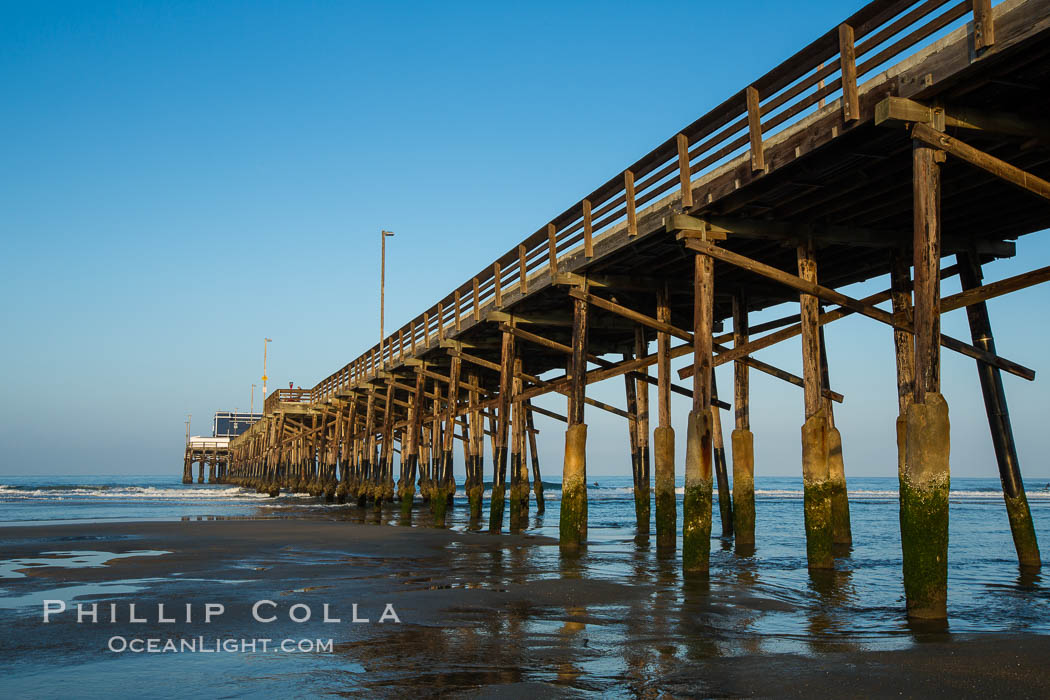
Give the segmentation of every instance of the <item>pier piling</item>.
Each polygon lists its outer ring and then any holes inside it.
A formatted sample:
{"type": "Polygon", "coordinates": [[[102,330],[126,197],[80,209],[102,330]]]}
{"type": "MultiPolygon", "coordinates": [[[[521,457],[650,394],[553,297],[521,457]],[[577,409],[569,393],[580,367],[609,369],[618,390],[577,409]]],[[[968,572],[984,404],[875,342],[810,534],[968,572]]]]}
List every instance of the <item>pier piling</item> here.
{"type": "Polygon", "coordinates": [[[712,491],[713,432],[711,399],[713,394],[712,332],[714,283],[713,276],[713,261],[708,255],[694,255],[694,307],[693,406],[688,418],[685,463],[685,482],[683,502],[683,571],[689,574],[707,573],[709,566],[712,513],[712,491]]]}
{"type": "Polygon", "coordinates": [[[948,532],[948,496],[950,487],[948,406],[940,392],[940,166],[941,154],[924,143],[915,140],[913,148],[914,245],[913,249],[914,283],[914,375],[912,400],[907,407],[904,422],[904,459],[900,482],[900,512],[904,583],[908,617],[928,619],[946,619],[948,532]]]}
{"type": "MultiPolygon", "coordinates": [[[[754,449],[749,416],[749,368],[745,361],[737,359],[734,363],[734,429],[731,436],[733,479],[732,491],[735,545],[738,551],[746,551],[755,545],[754,449]]],[[[746,292],[739,291],[733,295],[732,303],[734,348],[740,348],[748,343],[749,330],[746,292]]]]}
{"type": "MultiPolygon", "coordinates": [[[[833,568],[830,478],[828,424],[822,393],[822,374],[820,370],[820,336],[818,330],[818,299],[815,295],[803,293],[800,297],[800,310],[802,333],[804,397],[806,419],[802,431],[802,455],[805,522],[808,564],[810,569],[833,568]]],[[[812,241],[799,246],[797,250],[799,278],[815,283],[817,276],[817,264],[812,241]]]]}
{"type": "MultiPolygon", "coordinates": [[[[1041,564],[1040,552],[1020,470],[1000,369],[988,364],[976,362],[986,411],[1012,535],[1020,566],[1027,568],[1039,568],[1041,564]]],[[[984,301],[966,307],[971,336],[974,345],[994,355],[996,351],[987,305],[984,301]]],[[[963,290],[971,290],[982,286],[981,264],[975,254],[959,253],[956,258],[963,290]]]]}
{"type": "Polygon", "coordinates": [[[566,434],[561,507],[559,529],[561,547],[574,548],[585,544],[587,536],[587,512],[586,449],[587,427],[584,421],[587,352],[588,348],[588,304],[580,298],[573,298],[573,332],[572,344],[573,350],[570,367],[570,387],[568,397],[568,427],[566,434]]]}

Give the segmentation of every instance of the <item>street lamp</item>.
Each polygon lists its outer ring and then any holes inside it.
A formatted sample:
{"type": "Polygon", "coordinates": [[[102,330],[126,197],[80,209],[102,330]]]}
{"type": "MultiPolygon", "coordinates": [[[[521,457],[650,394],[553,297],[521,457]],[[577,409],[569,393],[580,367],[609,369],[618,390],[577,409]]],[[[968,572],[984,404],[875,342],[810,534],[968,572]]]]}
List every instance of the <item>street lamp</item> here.
{"type": "Polygon", "coordinates": [[[191,413],[187,415],[187,420],[185,421],[186,427],[186,444],[189,445],[190,441],[190,432],[191,420],[192,414],[191,413]]]}
{"type": "Polygon", "coordinates": [[[384,330],[385,294],[385,258],[386,238],[395,235],[392,231],[381,230],[381,289],[380,312],[380,342],[379,346],[380,354],[379,353],[380,364],[382,365],[383,342],[385,337],[384,330]]]}
{"type": "Polygon", "coordinates": [[[249,415],[252,416],[254,415],[254,390],[257,384],[251,383],[251,391],[250,408],[249,415]]]}
{"type": "Polygon", "coordinates": [[[263,366],[262,383],[263,381],[262,390],[262,395],[263,401],[265,404],[266,392],[266,383],[268,378],[266,374],[267,354],[267,344],[273,341],[269,338],[264,338],[264,357],[263,366]]]}

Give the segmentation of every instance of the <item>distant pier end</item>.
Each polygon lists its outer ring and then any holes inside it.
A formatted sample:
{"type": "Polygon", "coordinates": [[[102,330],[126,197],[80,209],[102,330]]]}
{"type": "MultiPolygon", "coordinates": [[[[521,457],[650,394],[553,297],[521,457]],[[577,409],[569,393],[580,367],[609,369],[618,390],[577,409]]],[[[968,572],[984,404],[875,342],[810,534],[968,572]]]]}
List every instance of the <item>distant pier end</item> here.
{"type": "Polygon", "coordinates": [[[207,483],[222,483],[229,467],[229,444],[231,439],[244,433],[256,422],[262,418],[263,414],[222,411],[214,413],[212,436],[188,436],[184,458],[183,484],[193,483],[193,464],[199,464],[198,483],[205,483],[205,467],[208,467],[207,483]]]}

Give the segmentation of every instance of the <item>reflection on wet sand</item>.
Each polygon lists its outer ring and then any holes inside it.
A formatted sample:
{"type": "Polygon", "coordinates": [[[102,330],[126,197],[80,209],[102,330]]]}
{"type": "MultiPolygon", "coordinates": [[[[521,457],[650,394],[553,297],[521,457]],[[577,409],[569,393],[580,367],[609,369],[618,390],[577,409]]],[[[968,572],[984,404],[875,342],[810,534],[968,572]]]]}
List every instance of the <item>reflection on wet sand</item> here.
{"type": "MultiPolygon", "coordinates": [[[[627,500],[622,518],[615,510],[595,518],[587,548],[563,551],[557,544],[557,508],[546,517],[531,513],[523,533],[496,537],[478,532],[487,526],[484,517],[471,519],[467,508],[450,509],[447,525],[464,536],[446,546],[439,561],[421,563],[395,575],[398,583],[412,595],[439,594],[420,606],[429,618],[339,645],[340,664],[359,663],[369,673],[344,677],[347,689],[416,691],[424,695],[467,690],[494,683],[513,685],[526,695],[550,683],[569,693],[598,692],[605,696],[656,696],[663,692],[715,695],[732,692],[703,678],[701,668],[746,656],[851,654],[917,643],[943,643],[952,639],[945,624],[906,622],[900,614],[899,567],[894,542],[888,543],[890,555],[859,535],[854,547],[835,548],[836,569],[809,571],[800,539],[801,513],[785,508],[759,536],[759,545],[736,545],[729,538],[712,538],[711,570],[707,577],[683,579],[678,545],[659,547],[630,520],[627,500]]],[[[349,506],[313,512],[312,517],[362,523],[431,529],[428,504],[420,503],[404,514],[394,503],[377,509],[349,506]]],[[[1045,584],[1038,571],[1020,570],[1009,583],[984,583],[1001,608],[972,614],[971,620],[1002,612],[1003,618],[1018,619],[1018,610],[1039,597],[1045,584]]],[[[1018,623],[1021,628],[1045,626],[1045,605],[1018,623]]],[[[310,511],[293,505],[268,514],[302,518],[310,511]]]]}

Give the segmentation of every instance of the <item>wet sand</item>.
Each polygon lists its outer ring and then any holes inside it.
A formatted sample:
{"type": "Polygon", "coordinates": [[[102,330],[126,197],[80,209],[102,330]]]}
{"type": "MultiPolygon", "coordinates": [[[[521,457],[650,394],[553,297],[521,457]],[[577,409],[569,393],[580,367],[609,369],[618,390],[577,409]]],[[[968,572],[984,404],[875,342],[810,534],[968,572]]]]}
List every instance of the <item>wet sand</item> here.
{"type": "Polygon", "coordinates": [[[863,638],[821,634],[821,608],[812,610],[809,636],[787,640],[752,632],[748,621],[791,603],[750,591],[745,580],[731,593],[680,580],[675,561],[658,561],[646,545],[636,545],[636,570],[626,580],[604,575],[600,553],[564,558],[553,539],[531,535],[499,535],[397,526],[397,517],[383,516],[386,524],[289,518],[49,525],[0,528],[1,559],[37,560],[17,570],[23,577],[0,578],[0,622],[6,642],[0,647],[0,692],[9,697],[123,697],[147,690],[155,697],[310,695],[341,694],[397,697],[454,694],[466,697],[573,697],[594,693],[609,697],[762,696],[863,695],[867,696],[1050,695],[1050,637],[1030,634],[955,635],[943,630],[915,629],[902,648],[887,651],[863,638]],[[332,639],[332,650],[312,653],[116,653],[107,649],[112,637],[170,639],[332,639]],[[72,568],[46,565],[70,556],[46,552],[101,552],[116,556],[103,565],[72,568]],[[75,602],[101,601],[100,623],[76,622],[75,602]],[[42,599],[64,599],[71,609],[42,623],[42,599]],[[261,610],[278,618],[263,624],[252,617],[252,604],[263,599],[276,603],[261,610]],[[300,603],[311,609],[309,622],[290,621],[289,608],[300,603]],[[205,603],[222,603],[226,611],[205,625],[205,603]],[[401,622],[377,622],[389,602],[401,622]],[[324,603],[340,623],[321,622],[324,603]],[[146,623],[129,623],[129,602],[146,623]],[[354,602],[368,623],[351,623],[354,602]],[[158,603],[176,623],[157,621],[158,603]],[[117,603],[118,622],[109,623],[109,603],[117,603]],[[186,603],[191,605],[191,622],[183,620],[186,603]]]}

